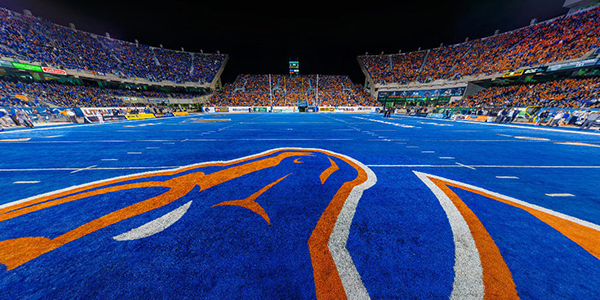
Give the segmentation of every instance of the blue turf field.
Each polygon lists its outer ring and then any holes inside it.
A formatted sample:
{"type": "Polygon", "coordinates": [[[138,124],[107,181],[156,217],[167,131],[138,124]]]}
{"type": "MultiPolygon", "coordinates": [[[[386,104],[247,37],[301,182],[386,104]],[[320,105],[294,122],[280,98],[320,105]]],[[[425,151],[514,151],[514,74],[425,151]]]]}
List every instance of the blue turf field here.
{"type": "Polygon", "coordinates": [[[71,298],[121,299],[125,298],[302,299],[339,293],[328,280],[338,273],[347,297],[386,299],[467,297],[511,292],[498,287],[506,284],[487,262],[502,259],[518,297],[525,299],[595,299],[600,289],[600,196],[600,133],[511,125],[483,124],[398,116],[383,120],[382,115],[356,114],[217,114],[0,132],[0,188],[0,263],[14,259],[7,249],[38,249],[34,242],[15,245],[5,242],[27,237],[43,237],[54,240],[123,209],[172,192],[181,187],[187,171],[173,174],[173,169],[199,164],[202,176],[238,172],[235,178],[196,185],[154,209],[113,223],[109,221],[46,252],[5,269],[0,265],[0,287],[8,299],[71,298]],[[374,173],[373,186],[366,185],[361,197],[349,197],[338,216],[332,239],[341,239],[349,269],[344,269],[330,240],[328,245],[338,270],[329,269],[308,244],[337,194],[364,170],[374,173]],[[158,219],[169,225],[152,234],[126,241],[113,238],[158,219]],[[243,171],[262,158],[292,152],[296,155],[263,170],[243,171]],[[424,177],[454,182],[440,196],[424,177]],[[69,193],[30,203],[45,194],[64,189],[69,193]],[[124,177],[129,189],[118,190],[122,176],[145,173],[144,178],[124,177]],[[458,276],[461,258],[471,275],[458,276]],[[339,238],[333,237],[346,221],[349,230],[339,238]],[[517,199],[527,204],[506,204],[498,198],[517,199]],[[464,190],[462,184],[482,189],[480,193],[464,190]],[[229,201],[253,198],[245,204],[233,205],[229,201]],[[323,266],[325,279],[315,270],[323,266]],[[89,188],[93,195],[73,187],[89,188]],[[470,228],[471,233],[464,235],[460,228],[470,228]]]}

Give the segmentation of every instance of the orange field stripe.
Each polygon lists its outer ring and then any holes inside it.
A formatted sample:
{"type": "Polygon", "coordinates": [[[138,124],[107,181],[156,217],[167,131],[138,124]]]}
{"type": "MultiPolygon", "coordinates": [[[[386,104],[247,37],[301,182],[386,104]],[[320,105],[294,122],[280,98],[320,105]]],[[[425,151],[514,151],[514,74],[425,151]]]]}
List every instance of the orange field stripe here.
{"type": "Polygon", "coordinates": [[[600,260],[600,231],[576,223],[539,210],[506,200],[480,191],[457,185],[450,183],[446,183],[452,186],[490,198],[515,207],[523,209],[537,218],[555,229],[579,245],[600,260]]]}
{"type": "Polygon", "coordinates": [[[313,267],[316,295],[318,299],[347,299],[346,294],[341,279],[334,261],[329,249],[328,244],[336,222],[344,204],[353,188],[367,181],[367,173],[351,161],[339,156],[326,153],[325,154],[337,157],[354,167],[358,172],[357,177],[353,180],[342,185],[324,211],[320,218],[309,239],[308,243],[313,267]]]}
{"type": "MultiPolygon", "coordinates": [[[[484,299],[519,299],[515,284],[511,273],[496,244],[479,219],[473,212],[447,185],[450,183],[434,178],[429,179],[440,188],[449,198],[454,204],[461,214],[467,223],[469,227],[479,253],[483,272],[483,279],[485,291],[484,299]]],[[[452,185],[462,189],[463,187],[452,185]]]]}
{"type": "Polygon", "coordinates": [[[322,172],[320,175],[321,184],[324,184],[328,177],[333,173],[338,170],[339,170],[339,168],[335,162],[330,158],[328,156],[331,166],[322,172]]]}

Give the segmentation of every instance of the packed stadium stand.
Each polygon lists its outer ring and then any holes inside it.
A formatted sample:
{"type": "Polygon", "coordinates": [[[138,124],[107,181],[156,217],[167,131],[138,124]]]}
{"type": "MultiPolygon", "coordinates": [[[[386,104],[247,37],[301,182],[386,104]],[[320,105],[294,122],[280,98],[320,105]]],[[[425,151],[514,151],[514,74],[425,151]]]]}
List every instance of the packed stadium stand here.
{"type": "Polygon", "coordinates": [[[296,106],[304,104],[308,106],[376,106],[380,104],[368,94],[361,85],[354,84],[347,75],[301,75],[295,76],[259,74],[242,74],[237,77],[234,83],[225,85],[223,89],[215,94],[208,105],[213,106],[296,106]]]}
{"type": "Polygon", "coordinates": [[[201,92],[177,92],[173,91],[169,92],[159,91],[102,88],[97,86],[87,86],[56,82],[41,82],[17,80],[10,80],[0,79],[0,107],[41,107],[45,106],[58,107],[89,107],[122,106],[126,104],[123,99],[128,97],[168,99],[171,98],[192,98],[196,96],[200,96],[201,92]]]}
{"type": "Polygon", "coordinates": [[[226,62],[227,55],[218,53],[197,53],[172,50],[113,39],[107,36],[100,36],[78,30],[74,28],[57,25],[38,17],[17,13],[0,8],[0,55],[7,58],[16,59],[22,62],[36,63],[47,66],[65,70],[74,70],[87,71],[102,75],[113,74],[123,78],[141,78],[153,82],[170,81],[176,83],[192,82],[197,83],[205,83],[213,81],[219,69],[226,62]]]}
{"type": "Polygon", "coordinates": [[[530,122],[543,112],[562,110],[597,110],[600,106],[600,7],[597,2],[573,1],[586,5],[578,6],[564,5],[572,9],[566,15],[538,23],[535,18],[529,26],[502,33],[497,32],[492,36],[471,40],[467,39],[462,43],[403,53],[358,56],[358,62],[365,76],[365,84],[369,89],[371,96],[387,107],[401,107],[400,111],[420,116],[428,116],[432,113],[439,118],[449,118],[453,114],[495,115],[503,111],[513,111],[521,116],[518,120],[530,122]]]}
{"type": "Polygon", "coordinates": [[[562,107],[563,108],[595,108],[600,107],[600,77],[591,77],[589,78],[564,78],[556,80],[541,82],[518,83],[506,86],[494,86],[449,104],[452,107],[519,107],[536,106],[552,108],[562,107]]]}
{"type": "Polygon", "coordinates": [[[469,76],[487,75],[555,62],[581,58],[593,51],[599,45],[600,19],[600,7],[589,10],[567,15],[512,31],[453,45],[445,46],[433,49],[403,53],[383,55],[365,55],[359,57],[359,61],[375,84],[395,84],[424,83],[442,79],[447,80],[454,80],[469,76]]]}

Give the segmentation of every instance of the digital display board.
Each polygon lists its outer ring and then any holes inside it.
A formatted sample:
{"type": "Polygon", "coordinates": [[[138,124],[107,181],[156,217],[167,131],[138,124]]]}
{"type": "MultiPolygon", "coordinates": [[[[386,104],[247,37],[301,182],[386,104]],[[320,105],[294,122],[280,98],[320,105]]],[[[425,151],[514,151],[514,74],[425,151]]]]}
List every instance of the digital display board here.
{"type": "Polygon", "coordinates": [[[572,69],[581,68],[592,66],[594,66],[599,60],[595,58],[594,59],[590,59],[579,61],[563,63],[550,66],[548,66],[547,71],[556,71],[572,69]]]}
{"type": "Polygon", "coordinates": [[[289,73],[290,75],[299,74],[299,61],[289,61],[289,73]]]}
{"type": "Polygon", "coordinates": [[[466,87],[457,87],[453,88],[449,88],[433,89],[421,90],[387,91],[380,91],[377,97],[379,101],[423,101],[432,100],[445,101],[449,101],[451,96],[463,96],[466,90],[466,87]]]}

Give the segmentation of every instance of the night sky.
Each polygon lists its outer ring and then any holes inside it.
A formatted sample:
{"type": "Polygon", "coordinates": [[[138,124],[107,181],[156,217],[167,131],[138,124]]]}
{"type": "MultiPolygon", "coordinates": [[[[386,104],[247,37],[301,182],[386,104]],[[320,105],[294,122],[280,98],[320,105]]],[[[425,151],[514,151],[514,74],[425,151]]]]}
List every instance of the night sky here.
{"type": "Polygon", "coordinates": [[[214,53],[218,51],[231,55],[222,77],[224,83],[232,82],[238,74],[288,74],[288,59],[299,59],[301,74],[349,75],[356,84],[365,81],[356,59],[357,55],[414,51],[421,47],[425,49],[463,42],[466,37],[474,39],[492,35],[497,28],[503,32],[529,25],[531,19],[537,18],[540,22],[569,12],[563,6],[565,0],[508,0],[396,1],[410,4],[381,5],[377,2],[367,1],[363,3],[329,4],[325,2],[302,1],[270,2],[267,6],[254,1],[238,4],[222,1],[207,3],[200,1],[167,1],[107,0],[93,1],[71,0],[0,0],[0,6],[19,12],[28,9],[35,15],[65,26],[73,22],[78,29],[102,35],[107,31],[114,38],[156,46],[162,44],[165,48],[198,52],[214,53]]]}

